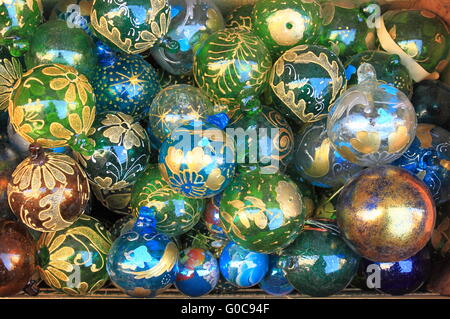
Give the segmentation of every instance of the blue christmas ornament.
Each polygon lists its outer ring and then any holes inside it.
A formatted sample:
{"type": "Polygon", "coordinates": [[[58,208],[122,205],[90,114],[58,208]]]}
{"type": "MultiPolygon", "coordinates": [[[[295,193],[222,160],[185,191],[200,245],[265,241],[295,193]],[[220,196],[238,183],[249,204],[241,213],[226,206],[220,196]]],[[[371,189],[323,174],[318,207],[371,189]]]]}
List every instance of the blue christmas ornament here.
{"type": "Polygon", "coordinates": [[[175,282],[177,271],[178,273],[178,250],[177,245],[166,236],[162,234],[156,233],[156,222],[153,208],[142,207],[140,211],[139,216],[132,230],[122,235],[114,242],[108,255],[107,264],[107,268],[111,281],[120,289],[127,294],[134,297],[154,297],[175,282]]]}
{"type": "Polygon", "coordinates": [[[220,270],[225,279],[232,284],[241,288],[246,288],[251,287],[261,282],[268,270],[269,259],[269,255],[250,251],[230,241],[224,248],[220,256],[219,261],[220,270]]]}
{"type": "Polygon", "coordinates": [[[431,192],[436,203],[441,204],[450,199],[450,132],[432,124],[419,124],[417,128],[416,136],[412,144],[402,157],[395,161],[393,165],[403,168],[415,175],[427,185],[431,192]]]}
{"type": "Polygon", "coordinates": [[[180,253],[179,267],[179,271],[176,278],[175,286],[184,294],[193,297],[198,297],[210,293],[217,285],[220,275],[218,263],[216,259],[211,252],[201,248],[188,248],[180,253]]]}
{"type": "Polygon", "coordinates": [[[377,290],[381,292],[393,295],[402,295],[412,293],[419,289],[429,277],[432,265],[431,260],[431,256],[428,246],[415,255],[407,259],[397,262],[374,262],[364,259],[362,262],[362,267],[367,281],[377,290]]]}
{"type": "Polygon", "coordinates": [[[234,177],[235,171],[235,148],[234,141],[222,130],[216,126],[202,121],[195,121],[177,128],[165,139],[160,149],[159,158],[159,166],[163,177],[174,190],[190,198],[210,198],[220,193],[227,187],[234,177]]]}
{"type": "Polygon", "coordinates": [[[100,58],[102,62],[96,70],[91,84],[92,84],[96,98],[96,107],[98,113],[109,111],[118,111],[132,116],[137,120],[142,120],[147,116],[153,99],[160,89],[160,85],[155,71],[151,65],[138,55],[131,55],[117,54],[116,57],[107,55],[100,58]]]}
{"type": "Polygon", "coordinates": [[[292,292],[294,288],[287,280],[283,272],[282,267],[280,263],[280,257],[276,255],[269,255],[269,269],[266,275],[260,283],[259,285],[262,290],[269,294],[277,296],[281,296],[286,295],[292,292]]]}
{"type": "Polygon", "coordinates": [[[98,64],[100,67],[104,67],[111,66],[115,63],[117,55],[117,52],[113,50],[107,45],[98,39],[95,43],[96,45],[96,53],[98,60],[98,64]]]}

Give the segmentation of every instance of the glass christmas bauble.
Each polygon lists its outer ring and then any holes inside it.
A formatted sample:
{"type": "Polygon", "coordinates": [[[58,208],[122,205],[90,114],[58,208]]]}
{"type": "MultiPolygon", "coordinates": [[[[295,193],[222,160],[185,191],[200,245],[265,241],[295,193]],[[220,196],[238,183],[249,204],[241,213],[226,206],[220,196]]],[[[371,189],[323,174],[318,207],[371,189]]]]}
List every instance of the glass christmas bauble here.
{"type": "Polygon", "coordinates": [[[222,194],[217,195],[208,199],[204,213],[203,220],[205,225],[209,232],[211,236],[220,240],[226,240],[227,236],[222,226],[220,218],[220,205],[222,194]]]}
{"type": "Polygon", "coordinates": [[[282,259],[281,260],[286,278],[300,293],[316,297],[324,297],[336,294],[348,286],[357,272],[360,260],[360,258],[333,229],[328,227],[333,223],[323,222],[319,224],[315,223],[313,225],[305,226],[305,230],[300,234],[293,244],[283,251],[282,259]]]}
{"type": "Polygon", "coordinates": [[[254,29],[253,28],[252,19],[253,7],[255,7],[251,4],[247,4],[236,8],[226,17],[226,27],[229,28],[246,28],[250,30],[254,29]]]}
{"type": "Polygon", "coordinates": [[[0,46],[0,80],[1,78],[0,87],[0,111],[7,110],[9,103],[10,96],[15,84],[21,77],[23,72],[24,66],[23,59],[17,58],[12,56],[9,51],[5,46],[0,46]]]}
{"type": "Polygon", "coordinates": [[[7,193],[9,205],[16,216],[21,219],[24,224],[33,229],[42,232],[53,232],[67,228],[75,222],[84,211],[88,203],[90,193],[88,180],[84,172],[72,158],[64,154],[43,151],[37,144],[31,144],[30,149],[30,156],[17,166],[8,185],[7,193]]]}
{"type": "Polygon", "coordinates": [[[425,183],[431,192],[436,204],[442,204],[450,199],[450,132],[434,125],[430,124],[419,124],[417,127],[416,136],[413,142],[406,152],[399,159],[391,164],[403,168],[415,175],[425,183]]]}
{"type": "Polygon", "coordinates": [[[175,51],[159,46],[153,47],[150,51],[152,56],[161,67],[170,73],[179,75],[192,73],[194,55],[201,44],[208,36],[215,32],[224,28],[224,20],[220,11],[212,0],[191,1],[189,0],[168,0],[171,7],[171,19],[167,34],[172,41],[177,41],[180,49],[175,51]]]}
{"type": "Polygon", "coordinates": [[[152,209],[144,207],[140,210],[139,216],[132,230],[122,235],[114,241],[109,253],[107,261],[107,270],[110,276],[111,281],[121,290],[128,295],[135,297],[153,297],[160,293],[174,283],[178,272],[178,265],[177,265],[179,254],[177,245],[166,236],[155,231],[155,221],[152,209]]]}
{"type": "Polygon", "coordinates": [[[48,64],[61,64],[74,67],[77,71],[90,79],[92,79],[97,62],[97,56],[95,50],[95,44],[91,38],[82,30],[77,28],[69,27],[65,21],[56,20],[50,21],[39,26],[30,41],[30,49],[25,55],[26,68],[30,69],[39,65],[48,64]]]}
{"type": "Polygon", "coordinates": [[[227,281],[240,288],[247,288],[258,284],[265,276],[268,270],[269,259],[269,255],[250,251],[233,242],[229,242],[223,249],[219,259],[219,265],[221,273],[227,281]]]}
{"type": "Polygon", "coordinates": [[[127,215],[131,213],[131,209],[130,204],[131,198],[132,186],[130,186],[118,189],[103,189],[95,184],[90,184],[91,190],[97,200],[105,207],[109,210],[118,214],[127,215]]]}
{"type": "Polygon", "coordinates": [[[299,45],[285,52],[274,64],[269,81],[270,85],[275,96],[279,99],[279,103],[275,103],[276,109],[299,124],[318,121],[326,117],[332,105],[339,96],[346,88],[346,79],[344,66],[337,56],[331,51],[325,47],[312,45],[299,45]]]}
{"type": "Polygon", "coordinates": [[[377,25],[377,35],[381,46],[386,52],[398,54],[401,58],[402,62],[408,69],[412,78],[415,82],[419,82],[425,79],[431,79],[435,80],[439,78],[439,73],[443,71],[448,64],[447,60],[449,52],[449,29],[445,22],[435,14],[426,10],[393,10],[385,13],[380,17],[376,19],[377,25]]]}
{"type": "Polygon", "coordinates": [[[393,166],[380,166],[362,170],[340,193],[336,207],[337,222],[343,235],[351,246],[363,257],[372,261],[385,262],[394,262],[411,257],[424,247],[431,237],[434,228],[436,216],[435,205],[431,194],[426,185],[407,171],[393,166]]]}
{"type": "Polygon", "coordinates": [[[362,6],[357,1],[347,0],[341,1],[322,1],[321,7],[322,19],[319,39],[318,44],[328,47],[345,63],[347,59],[354,55],[367,50],[371,50],[375,49],[376,41],[375,25],[370,23],[370,20],[366,19],[374,12],[371,6],[362,6]]]}
{"type": "Polygon", "coordinates": [[[11,54],[16,57],[21,56],[29,50],[29,43],[30,39],[35,33],[37,28],[43,21],[43,9],[41,0],[9,0],[9,1],[0,1],[0,45],[4,45],[7,46],[11,54]]]}
{"type": "Polygon", "coordinates": [[[156,71],[158,79],[158,81],[162,89],[166,88],[173,85],[180,84],[194,85],[194,81],[193,76],[192,74],[186,75],[173,75],[161,68],[157,68],[156,71]]]}
{"type": "Polygon", "coordinates": [[[252,16],[252,20],[255,34],[262,40],[269,50],[273,57],[278,57],[287,50],[299,44],[315,44],[319,40],[322,17],[321,6],[315,1],[288,1],[266,0],[258,0],[255,4],[252,16]]]}
{"type": "Polygon", "coordinates": [[[93,88],[96,96],[96,105],[98,113],[110,111],[118,111],[134,117],[138,120],[144,119],[148,113],[153,99],[160,89],[156,73],[152,66],[139,55],[117,55],[114,60],[112,65],[101,65],[96,68],[92,83],[93,88]]]}
{"type": "Polygon", "coordinates": [[[36,247],[33,238],[29,233],[25,226],[21,223],[0,218],[0,297],[13,296],[20,292],[31,278],[35,271],[36,259],[35,260],[36,247]]]}
{"type": "Polygon", "coordinates": [[[306,219],[310,218],[313,214],[316,206],[317,198],[314,187],[306,181],[299,175],[289,166],[286,172],[286,174],[298,187],[301,193],[306,209],[306,213],[305,217],[306,219]]]}
{"type": "Polygon", "coordinates": [[[430,250],[426,247],[410,258],[396,262],[374,262],[367,260],[362,260],[362,266],[365,271],[364,273],[369,282],[375,286],[375,289],[383,293],[394,295],[401,295],[413,293],[421,287],[430,276],[432,264],[430,250]],[[376,275],[372,280],[371,275],[375,273],[376,275]]]}
{"type": "Polygon", "coordinates": [[[77,28],[81,29],[86,32],[89,36],[93,36],[93,33],[90,27],[90,15],[92,7],[93,0],[59,0],[53,8],[50,16],[50,20],[61,20],[66,22],[68,27],[73,28],[77,28]]]}
{"type": "Polygon", "coordinates": [[[37,244],[38,256],[38,269],[41,277],[47,285],[59,292],[65,293],[69,295],[89,295],[94,293],[99,289],[103,287],[109,278],[106,269],[106,260],[111,244],[111,235],[107,229],[96,219],[89,216],[83,215],[73,224],[69,227],[60,231],[42,234],[37,244]]]}
{"type": "Polygon", "coordinates": [[[17,151],[11,144],[7,142],[5,138],[0,138],[0,217],[10,211],[7,195],[7,188],[11,178],[13,172],[21,161],[20,155],[17,151]]]}
{"type": "Polygon", "coordinates": [[[215,114],[215,110],[213,105],[200,89],[190,85],[182,84],[177,84],[165,88],[156,95],[151,104],[149,114],[149,130],[152,140],[155,144],[159,148],[166,137],[170,135],[172,131],[182,125],[195,121],[206,120],[207,116],[215,114]]]}
{"type": "Polygon", "coordinates": [[[246,249],[257,252],[270,253],[283,249],[292,243],[302,230],[305,219],[306,209],[302,196],[296,184],[283,174],[265,174],[258,170],[247,173],[239,174],[228,188],[224,191],[220,206],[220,217],[224,230],[227,234],[228,238],[246,249]]]}
{"type": "Polygon", "coordinates": [[[376,72],[378,80],[383,83],[393,86],[402,91],[406,96],[411,97],[413,90],[413,81],[410,76],[407,68],[402,64],[399,56],[395,54],[391,54],[381,51],[366,51],[349,58],[346,63],[346,74],[349,86],[353,86],[358,84],[358,80],[357,69],[364,63],[368,63],[372,65],[376,72]]]}
{"type": "Polygon", "coordinates": [[[193,297],[197,297],[208,294],[216,287],[220,275],[218,262],[210,251],[199,248],[187,248],[180,253],[179,264],[179,271],[177,275],[175,284],[176,288],[186,295],[193,297]]]}
{"type": "Polygon", "coordinates": [[[414,139],[417,121],[414,108],[406,95],[394,87],[377,81],[375,69],[369,64],[365,63],[359,67],[358,72],[359,84],[345,92],[335,103],[328,116],[327,131],[332,146],[347,160],[361,166],[374,166],[388,164],[399,158],[408,148],[414,139]]]}
{"type": "Polygon", "coordinates": [[[89,139],[87,135],[95,118],[95,98],[93,90],[86,77],[72,67],[59,64],[40,65],[25,73],[19,82],[15,86],[11,94],[11,99],[8,109],[11,123],[15,131],[30,143],[35,142],[46,148],[69,146],[73,149],[89,156],[93,150],[93,141],[89,139]]]}
{"type": "Polygon", "coordinates": [[[294,136],[291,127],[281,114],[272,108],[267,106],[262,106],[255,110],[243,111],[236,113],[226,130],[234,130],[237,153],[236,155],[237,171],[243,171],[255,169],[259,167],[267,172],[275,172],[284,171],[286,167],[292,159],[294,148],[294,136]]]}
{"type": "Polygon", "coordinates": [[[260,95],[264,90],[272,66],[272,62],[268,51],[263,42],[255,35],[247,29],[229,28],[214,33],[206,39],[197,51],[194,60],[193,72],[196,83],[208,96],[215,104],[228,106],[231,109],[242,103],[247,103],[260,95]]]}
{"type": "Polygon", "coordinates": [[[162,176],[175,191],[189,198],[210,198],[222,192],[231,182],[235,174],[235,148],[234,141],[222,130],[215,125],[203,122],[197,122],[181,126],[174,130],[164,141],[160,149],[159,158],[159,166],[162,176]]]}
{"type": "Polygon", "coordinates": [[[450,106],[448,102],[450,99],[450,86],[440,81],[425,80],[419,83],[415,84],[413,94],[411,101],[416,111],[418,123],[434,124],[450,131],[450,106]]]}
{"type": "Polygon", "coordinates": [[[146,170],[140,176],[133,188],[131,200],[131,207],[133,214],[137,216],[141,207],[153,207],[155,211],[156,227],[157,231],[171,237],[182,235],[194,227],[199,221],[205,208],[205,200],[185,197],[171,188],[167,182],[163,178],[156,164],[150,164],[146,170]]]}
{"type": "Polygon", "coordinates": [[[363,168],[350,162],[344,158],[336,151],[332,147],[326,131],[326,119],[322,119],[321,121],[312,123],[301,130],[296,137],[296,150],[294,154],[291,166],[293,171],[301,176],[315,186],[323,188],[334,188],[342,186],[344,184],[363,168]]]}
{"type": "Polygon", "coordinates": [[[276,255],[269,255],[269,264],[268,271],[265,277],[260,281],[259,285],[262,290],[268,294],[276,296],[281,296],[286,295],[292,292],[294,288],[287,280],[283,272],[282,266],[280,260],[280,256],[276,255]]]}
{"type": "Polygon", "coordinates": [[[111,46],[128,54],[136,54],[141,53],[166,40],[165,36],[168,31],[171,19],[171,9],[167,0],[134,0],[122,1],[94,0],[90,14],[91,24],[95,34],[101,40],[111,46]]]}
{"type": "Polygon", "coordinates": [[[151,150],[150,145],[150,140],[144,128],[131,116],[118,112],[111,111],[99,114],[94,122],[92,131],[89,136],[95,143],[93,155],[89,156],[75,154],[84,169],[91,183],[105,190],[119,190],[133,185],[137,180],[139,176],[146,168],[149,162],[151,150]]]}

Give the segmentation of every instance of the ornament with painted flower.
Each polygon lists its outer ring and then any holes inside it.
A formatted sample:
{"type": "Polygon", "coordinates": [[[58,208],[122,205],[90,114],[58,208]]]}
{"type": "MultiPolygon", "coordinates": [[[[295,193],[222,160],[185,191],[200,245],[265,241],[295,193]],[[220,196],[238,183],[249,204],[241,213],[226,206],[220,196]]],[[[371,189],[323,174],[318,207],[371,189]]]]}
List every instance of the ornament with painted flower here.
{"type": "Polygon", "coordinates": [[[89,137],[95,142],[94,153],[90,156],[84,156],[81,154],[75,154],[85,171],[91,183],[104,190],[115,191],[124,189],[133,185],[137,180],[140,174],[145,171],[150,160],[151,151],[149,138],[147,133],[143,127],[131,116],[118,112],[107,112],[99,115],[96,120],[93,126],[93,132],[89,137]]]}
{"type": "Polygon", "coordinates": [[[164,141],[160,149],[159,158],[159,167],[163,177],[175,191],[191,198],[210,198],[222,192],[231,182],[234,177],[236,164],[235,159],[235,145],[233,140],[221,129],[217,126],[201,121],[199,121],[181,126],[173,131],[164,141]]]}
{"type": "Polygon", "coordinates": [[[12,92],[8,109],[10,121],[15,131],[29,143],[35,142],[46,148],[69,146],[76,151],[88,155],[92,154],[94,143],[88,136],[90,130],[95,118],[95,97],[91,86],[86,77],[72,67],[58,64],[50,64],[37,66],[26,72],[15,86],[12,92]]]}
{"type": "Polygon", "coordinates": [[[372,65],[365,63],[358,68],[359,84],[345,92],[335,103],[328,116],[327,127],[328,136],[333,147],[347,160],[361,166],[376,166],[390,163],[401,157],[413,141],[416,133],[417,120],[414,108],[406,95],[396,88],[378,81],[375,70],[372,65]]]}
{"type": "Polygon", "coordinates": [[[306,209],[301,193],[296,184],[286,176],[279,174],[265,174],[258,170],[250,172],[239,174],[223,194],[220,205],[220,218],[224,229],[229,239],[246,249],[253,251],[270,254],[289,246],[296,238],[302,230],[305,221],[306,209]]]}

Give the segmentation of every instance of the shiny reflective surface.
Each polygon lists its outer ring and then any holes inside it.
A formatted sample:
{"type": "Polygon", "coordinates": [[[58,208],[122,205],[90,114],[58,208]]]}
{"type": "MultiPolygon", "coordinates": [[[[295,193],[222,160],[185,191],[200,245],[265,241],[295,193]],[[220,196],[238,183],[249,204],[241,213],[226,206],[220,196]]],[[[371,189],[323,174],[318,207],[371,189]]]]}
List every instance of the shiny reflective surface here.
{"type": "Polygon", "coordinates": [[[277,296],[281,296],[286,295],[292,292],[294,288],[287,280],[284,273],[283,274],[282,266],[280,262],[280,257],[276,255],[270,255],[269,260],[269,268],[267,273],[259,285],[262,290],[267,293],[273,295],[277,296]]]}
{"type": "Polygon", "coordinates": [[[324,119],[303,128],[296,136],[296,151],[291,164],[291,170],[300,175],[315,186],[325,188],[331,188],[340,187],[359,171],[363,169],[362,167],[352,163],[345,159],[336,151],[332,147],[326,131],[326,119],[324,119]]]}
{"type": "Polygon", "coordinates": [[[351,282],[357,271],[360,258],[345,242],[339,235],[323,227],[317,226],[305,226],[305,230],[301,233],[291,246],[284,250],[281,257],[284,272],[288,281],[301,293],[316,297],[325,297],[336,293],[344,289],[351,282]]]}
{"type": "Polygon", "coordinates": [[[424,247],[431,237],[435,222],[436,215],[434,202],[431,194],[426,185],[407,171],[403,169],[391,166],[381,166],[364,170],[349,183],[345,187],[340,194],[337,205],[337,221],[343,235],[355,250],[362,256],[372,261],[387,262],[394,262],[411,257],[424,247]]]}
{"type": "Polygon", "coordinates": [[[28,232],[25,226],[17,222],[0,219],[0,297],[12,296],[20,292],[25,286],[35,271],[35,245],[32,237],[28,232]]]}
{"type": "Polygon", "coordinates": [[[234,285],[243,288],[251,287],[259,283],[264,277],[268,271],[269,255],[249,251],[230,241],[225,247],[222,252],[219,259],[219,264],[221,273],[225,278],[228,281],[234,285]]]}
{"type": "Polygon", "coordinates": [[[222,194],[219,194],[207,200],[206,208],[204,212],[204,222],[206,227],[212,236],[220,240],[227,239],[226,233],[224,231],[220,219],[219,211],[221,198],[222,198],[222,194]]]}

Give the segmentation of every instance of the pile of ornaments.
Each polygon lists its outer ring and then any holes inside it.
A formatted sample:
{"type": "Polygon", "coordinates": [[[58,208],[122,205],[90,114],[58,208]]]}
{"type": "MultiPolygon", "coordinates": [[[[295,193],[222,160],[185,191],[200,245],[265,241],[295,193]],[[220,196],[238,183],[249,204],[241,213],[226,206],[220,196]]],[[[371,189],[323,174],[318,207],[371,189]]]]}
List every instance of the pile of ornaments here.
{"type": "Polygon", "coordinates": [[[154,297],[173,285],[183,294],[196,297],[211,293],[221,294],[258,285],[266,293],[278,296],[293,292],[320,297],[336,294],[348,287],[369,288],[395,295],[411,293],[421,288],[450,295],[450,131],[450,95],[448,63],[450,41],[447,11],[432,1],[402,10],[367,1],[325,0],[268,0],[246,1],[201,0],[60,0],[0,0],[0,296],[12,296],[22,292],[34,295],[44,286],[68,295],[88,295],[112,284],[131,297],[154,297]]]}

